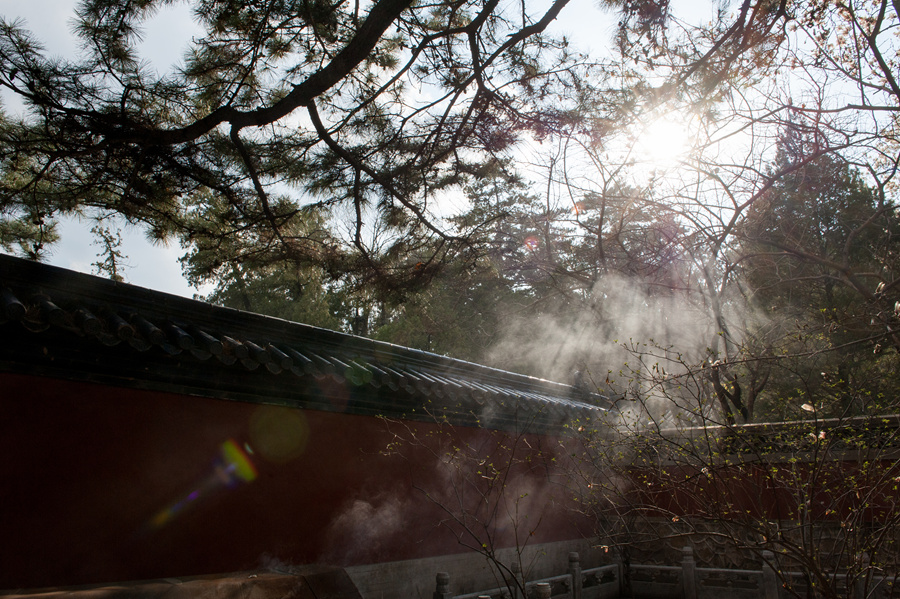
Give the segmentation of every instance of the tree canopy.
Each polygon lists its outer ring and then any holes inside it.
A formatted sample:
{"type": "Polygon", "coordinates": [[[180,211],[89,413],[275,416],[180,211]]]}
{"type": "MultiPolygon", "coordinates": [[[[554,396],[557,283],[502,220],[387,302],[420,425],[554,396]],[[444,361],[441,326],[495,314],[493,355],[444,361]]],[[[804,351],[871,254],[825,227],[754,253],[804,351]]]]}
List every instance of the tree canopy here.
{"type": "Polygon", "coordinates": [[[276,0],[246,3],[197,1],[193,9],[205,32],[189,48],[183,67],[175,75],[158,76],[137,54],[141,23],[165,2],[127,2],[99,0],[79,3],[76,28],[84,50],[79,59],[48,59],[40,45],[19,23],[4,22],[0,31],[0,85],[22,98],[30,112],[22,119],[5,118],[0,131],[3,178],[0,196],[6,220],[2,242],[37,257],[51,239],[55,215],[87,210],[115,212],[146,226],[153,237],[180,236],[186,244],[228,244],[223,260],[242,260],[246,255],[322,265],[334,272],[365,268],[398,285],[427,273],[435,262],[463,247],[469,231],[453,231],[441,221],[446,208],[439,192],[458,183],[522,135],[561,127],[573,119],[574,98],[567,97],[577,66],[565,43],[540,35],[566,3],[558,0],[539,12],[487,2],[415,3],[391,0],[360,4],[276,0]],[[321,237],[302,234],[309,213],[333,214],[341,226],[321,237]],[[424,260],[425,269],[409,268],[424,260]]]}

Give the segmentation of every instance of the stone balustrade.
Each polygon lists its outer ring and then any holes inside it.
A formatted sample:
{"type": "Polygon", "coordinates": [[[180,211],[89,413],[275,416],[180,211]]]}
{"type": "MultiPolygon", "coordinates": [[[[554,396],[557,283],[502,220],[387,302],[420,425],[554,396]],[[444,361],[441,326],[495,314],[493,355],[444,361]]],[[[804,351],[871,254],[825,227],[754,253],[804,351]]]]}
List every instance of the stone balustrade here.
{"type": "MultiPolygon", "coordinates": [[[[792,596],[785,587],[806,596],[807,579],[800,573],[775,571],[775,555],[767,550],[762,553],[763,563],[760,570],[745,570],[698,567],[691,547],[683,547],[681,565],[673,566],[631,564],[626,571],[622,564],[616,563],[588,569],[581,569],[578,552],[570,552],[567,573],[532,581],[524,581],[516,562],[510,568],[506,586],[459,595],[452,594],[452,582],[448,573],[437,573],[437,584],[433,599],[615,599],[625,596],[641,599],[717,599],[725,596],[731,599],[780,599],[792,596]]],[[[892,577],[857,577],[849,583],[845,574],[835,574],[832,580],[838,588],[848,591],[847,584],[852,586],[852,597],[860,599],[888,599],[897,585],[892,577]]]]}

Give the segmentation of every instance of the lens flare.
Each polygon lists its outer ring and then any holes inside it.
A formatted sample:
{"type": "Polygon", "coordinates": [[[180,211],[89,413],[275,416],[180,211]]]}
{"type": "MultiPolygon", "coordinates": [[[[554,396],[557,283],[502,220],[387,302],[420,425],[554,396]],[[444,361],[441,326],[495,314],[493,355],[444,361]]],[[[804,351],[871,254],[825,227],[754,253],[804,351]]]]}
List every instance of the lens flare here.
{"type": "Polygon", "coordinates": [[[262,406],[256,410],[251,419],[249,432],[250,436],[250,442],[258,454],[266,461],[278,464],[283,464],[298,458],[304,453],[309,437],[309,426],[303,411],[275,406],[262,406]]]}
{"type": "Polygon", "coordinates": [[[258,473],[247,453],[234,440],[230,439],[220,445],[220,451],[213,463],[211,471],[183,498],[162,510],[150,519],[147,528],[151,530],[158,530],[170,522],[189,507],[203,498],[207,497],[224,488],[232,489],[243,483],[249,483],[256,479],[258,473]]]}

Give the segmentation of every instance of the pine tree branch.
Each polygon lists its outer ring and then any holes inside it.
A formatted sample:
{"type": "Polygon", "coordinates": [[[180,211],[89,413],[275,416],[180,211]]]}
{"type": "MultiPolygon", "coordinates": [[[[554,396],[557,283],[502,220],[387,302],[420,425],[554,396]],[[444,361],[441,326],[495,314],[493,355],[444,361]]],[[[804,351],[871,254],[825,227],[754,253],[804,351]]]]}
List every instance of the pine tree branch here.
{"type": "Polygon", "coordinates": [[[303,82],[294,86],[291,92],[270,106],[250,111],[241,111],[229,106],[221,106],[208,115],[185,127],[170,130],[149,128],[123,122],[115,131],[104,132],[105,139],[117,143],[138,142],[144,145],[174,145],[192,141],[208,133],[223,123],[228,123],[237,130],[248,126],[258,127],[276,122],[298,108],[305,106],[340,82],[370,55],[384,34],[404,10],[411,6],[413,0],[379,0],[374,6],[353,39],[324,67],[311,75],[303,82]]]}

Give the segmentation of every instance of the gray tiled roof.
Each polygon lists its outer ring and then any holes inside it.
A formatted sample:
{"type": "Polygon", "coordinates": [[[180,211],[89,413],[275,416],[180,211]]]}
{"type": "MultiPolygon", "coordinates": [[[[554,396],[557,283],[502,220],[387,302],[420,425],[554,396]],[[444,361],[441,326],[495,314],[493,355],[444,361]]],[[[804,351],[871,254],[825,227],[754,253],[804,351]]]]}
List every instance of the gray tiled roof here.
{"type": "Polygon", "coordinates": [[[218,306],[6,256],[0,255],[0,369],[195,395],[365,414],[419,418],[447,418],[456,423],[501,428],[548,427],[562,431],[566,422],[598,416],[607,398],[564,385],[390,344],[218,306]]]}

